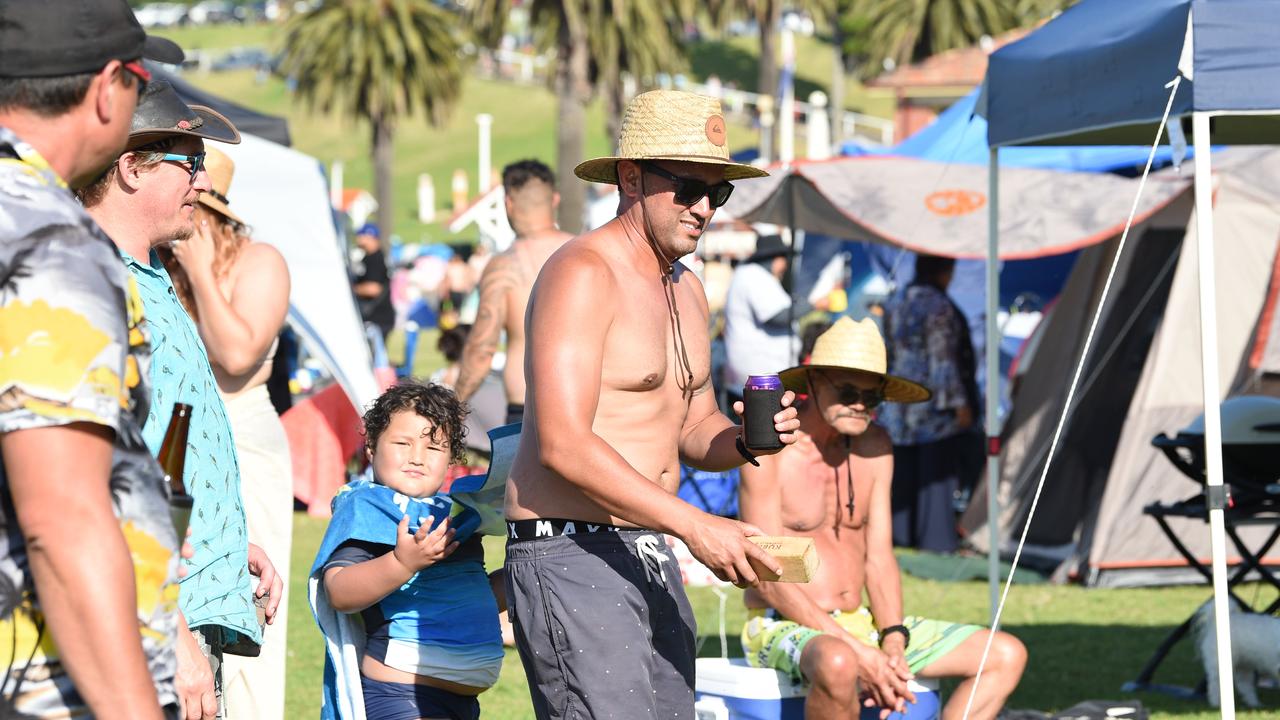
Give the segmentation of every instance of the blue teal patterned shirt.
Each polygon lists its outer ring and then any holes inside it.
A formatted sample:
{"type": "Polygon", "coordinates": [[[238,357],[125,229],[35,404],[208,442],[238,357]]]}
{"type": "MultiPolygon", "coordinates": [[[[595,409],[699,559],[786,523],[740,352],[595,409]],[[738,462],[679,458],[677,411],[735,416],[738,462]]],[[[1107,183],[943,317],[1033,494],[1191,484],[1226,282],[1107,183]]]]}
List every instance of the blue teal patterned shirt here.
{"type": "Polygon", "coordinates": [[[194,323],[181,304],[168,274],[154,252],[145,265],[122,251],[122,257],[137,282],[152,337],[151,406],[142,434],[153,454],[158,453],[176,401],[193,406],[184,471],[184,485],[194,499],[191,542],[196,553],[187,563],[188,575],[181,580],[179,605],[190,627],[213,625],[244,633],[257,642],[262,642],[252,598],[253,585],[248,571],[246,519],[241,498],[239,469],[231,427],[202,341],[194,323]]]}
{"type": "Polygon", "coordinates": [[[909,285],[902,296],[889,307],[886,340],[890,362],[890,372],[921,384],[933,391],[929,402],[908,404],[888,403],[882,406],[878,419],[890,434],[895,446],[920,445],[952,437],[964,431],[956,419],[955,410],[968,404],[976,419],[980,410],[970,395],[962,356],[967,348],[968,358],[972,358],[967,322],[945,293],[936,287],[922,283],[909,285]]]}

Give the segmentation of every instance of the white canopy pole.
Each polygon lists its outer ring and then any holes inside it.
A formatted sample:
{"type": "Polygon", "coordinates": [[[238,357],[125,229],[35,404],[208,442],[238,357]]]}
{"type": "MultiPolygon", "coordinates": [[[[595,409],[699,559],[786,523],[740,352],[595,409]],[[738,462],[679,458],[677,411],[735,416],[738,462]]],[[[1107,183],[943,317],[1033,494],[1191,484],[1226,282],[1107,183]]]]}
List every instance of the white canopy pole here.
{"type": "Polygon", "coordinates": [[[986,402],[987,502],[989,541],[988,561],[989,569],[990,615],[993,626],[998,612],[1000,590],[999,545],[1000,541],[998,496],[1000,475],[998,414],[1000,397],[999,356],[1000,337],[998,320],[999,298],[998,272],[999,220],[998,183],[999,172],[998,146],[989,149],[988,208],[989,225],[986,276],[986,402]]]}
{"type": "Polygon", "coordinates": [[[1234,692],[1229,614],[1229,593],[1226,562],[1224,511],[1226,498],[1223,477],[1218,348],[1216,320],[1216,279],[1215,275],[1210,132],[1209,115],[1203,112],[1194,112],[1193,117],[1195,178],[1194,182],[1199,280],[1199,300],[1204,408],[1204,451],[1211,538],[1219,685],[1221,693],[1221,715],[1224,720],[1234,720],[1234,692]]]}

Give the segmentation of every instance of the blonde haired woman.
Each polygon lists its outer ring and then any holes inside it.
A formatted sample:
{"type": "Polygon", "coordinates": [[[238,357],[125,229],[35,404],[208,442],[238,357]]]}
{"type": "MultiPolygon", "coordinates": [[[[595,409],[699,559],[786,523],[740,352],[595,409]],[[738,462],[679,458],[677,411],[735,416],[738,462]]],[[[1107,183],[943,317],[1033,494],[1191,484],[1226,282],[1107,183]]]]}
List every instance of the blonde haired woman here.
{"type": "MultiPolygon", "coordinates": [[[[195,321],[228,411],[241,469],[241,492],[248,523],[249,541],[262,546],[288,587],[292,524],[292,475],[287,438],[264,385],[271,372],[277,337],[287,314],[290,280],[284,258],[273,246],[251,241],[244,223],[230,210],[227,195],[234,171],[232,160],[216,149],[206,148],[206,167],[213,189],[201,195],[194,211],[196,231],[190,239],[157,249],[184,305],[195,321]]],[[[258,657],[223,656],[225,717],[276,719],[284,717],[285,658],[288,597],[279,606],[258,657]]]]}

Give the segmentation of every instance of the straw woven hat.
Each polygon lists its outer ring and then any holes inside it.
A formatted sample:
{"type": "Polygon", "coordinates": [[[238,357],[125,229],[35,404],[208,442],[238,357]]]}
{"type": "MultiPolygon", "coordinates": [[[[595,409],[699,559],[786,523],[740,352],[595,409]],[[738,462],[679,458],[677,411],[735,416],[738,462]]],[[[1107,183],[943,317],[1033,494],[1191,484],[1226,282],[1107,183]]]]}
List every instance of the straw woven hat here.
{"type": "Polygon", "coordinates": [[[859,371],[884,378],[884,396],[887,401],[909,403],[921,402],[931,398],[931,391],[919,384],[887,373],[887,357],[885,345],[877,325],[869,317],[857,322],[846,316],[841,318],[817,339],[809,363],[785,370],[780,375],[785,387],[796,392],[806,392],[808,388],[808,370],[859,371]]]}
{"type": "Polygon", "coordinates": [[[719,99],[681,91],[657,90],[638,95],[627,105],[618,141],[618,155],[585,161],[575,168],[575,174],[583,180],[608,184],[617,184],[616,164],[620,160],[669,160],[724,165],[724,180],[734,180],[768,176],[767,172],[749,165],[731,161],[728,150],[726,127],[719,99]]]}
{"type": "Polygon", "coordinates": [[[241,225],[246,224],[238,216],[229,209],[229,200],[227,195],[234,173],[234,162],[224,153],[212,147],[205,147],[206,157],[204,167],[209,176],[212,190],[201,193],[198,201],[208,208],[241,225]]]}

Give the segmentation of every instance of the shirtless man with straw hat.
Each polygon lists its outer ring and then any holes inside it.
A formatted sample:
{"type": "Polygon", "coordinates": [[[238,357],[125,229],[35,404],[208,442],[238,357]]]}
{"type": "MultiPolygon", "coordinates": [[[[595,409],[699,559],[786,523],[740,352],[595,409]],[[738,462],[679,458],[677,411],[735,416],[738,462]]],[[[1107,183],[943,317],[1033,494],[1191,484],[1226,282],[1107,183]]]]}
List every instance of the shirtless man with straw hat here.
{"type": "MultiPolygon", "coordinates": [[[[692,718],[693,710],[695,624],[675,559],[663,541],[662,532],[681,538],[696,557],[722,578],[745,587],[759,583],[750,561],[777,571],[780,564],[746,539],[760,529],[699,511],[675,497],[681,463],[721,471],[754,459],[741,442],[741,429],[717,410],[711,384],[707,302],[700,282],[677,258],[692,252],[715,211],[730,197],[730,181],[766,175],[762,170],[730,161],[719,100],[683,92],[655,91],[637,96],[626,108],[616,156],[587,161],[575,169],[580,179],[619,185],[619,216],[602,227],[568,242],[547,261],[533,289],[526,317],[526,402],[522,435],[506,489],[507,528],[506,593],[537,717],[692,718]]],[[[775,428],[787,444],[798,424],[787,393],[775,418],[775,428]]]]}
{"type": "MultiPolygon", "coordinates": [[[[964,678],[943,710],[944,720],[962,717],[989,633],[982,628],[904,615],[899,570],[892,548],[891,487],[894,454],[886,431],[872,422],[872,412],[881,402],[920,402],[930,398],[929,390],[913,382],[886,374],[886,347],[874,322],[843,317],[817,339],[810,363],[781,372],[785,388],[809,395],[799,404],[800,436],[794,445],[742,471],[740,506],[742,518],[773,534],[812,537],[821,559],[817,575],[808,584],[766,584],[745,594],[750,616],[741,636],[749,663],[786,672],[812,684],[806,703],[806,718],[847,718],[862,696],[866,703],[899,710],[912,698],[905,685],[912,676],[964,678]],[[862,607],[864,589],[870,608],[862,607]]],[[[1019,681],[1028,656],[1020,640],[1000,631],[994,641],[969,718],[993,719],[1019,681]]]]}

